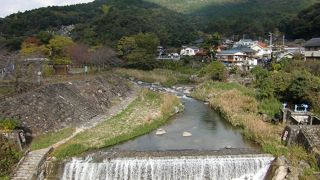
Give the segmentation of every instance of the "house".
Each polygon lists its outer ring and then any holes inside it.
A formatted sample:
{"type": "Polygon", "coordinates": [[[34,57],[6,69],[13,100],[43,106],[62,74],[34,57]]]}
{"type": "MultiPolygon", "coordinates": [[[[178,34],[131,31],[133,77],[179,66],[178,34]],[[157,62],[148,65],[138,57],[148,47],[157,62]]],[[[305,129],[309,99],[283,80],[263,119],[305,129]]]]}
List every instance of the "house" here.
{"type": "Polygon", "coordinates": [[[240,50],[240,51],[244,53],[249,57],[254,57],[256,54],[258,52],[249,47],[245,46],[239,46],[232,49],[234,49],[240,50]]]}
{"type": "Polygon", "coordinates": [[[200,38],[192,42],[193,45],[198,46],[202,45],[204,43],[204,39],[202,38],[200,38]]]}
{"type": "Polygon", "coordinates": [[[235,43],[234,46],[235,47],[241,46],[245,46],[249,47],[253,46],[256,42],[250,39],[241,39],[241,40],[235,43]]]}
{"type": "Polygon", "coordinates": [[[223,51],[217,53],[216,56],[218,60],[219,61],[223,62],[226,66],[234,66],[234,65],[246,68],[251,68],[258,65],[258,62],[256,58],[255,57],[256,51],[246,46],[238,46],[238,47],[223,51]]]}
{"type": "Polygon", "coordinates": [[[180,55],[183,56],[195,56],[199,51],[200,53],[200,48],[199,48],[195,46],[182,46],[182,48],[180,52],[180,55]]]}
{"type": "Polygon", "coordinates": [[[305,58],[305,60],[320,60],[320,38],[313,38],[311,39],[304,44],[305,50],[304,54],[305,58]]]}
{"type": "Polygon", "coordinates": [[[247,55],[239,49],[232,49],[228,50],[222,51],[216,54],[217,59],[222,62],[227,66],[234,66],[232,65],[242,66],[244,62],[246,59],[247,55]]]}
{"type": "Polygon", "coordinates": [[[295,54],[291,52],[286,51],[284,52],[283,52],[275,54],[276,58],[276,61],[280,61],[284,59],[294,59],[295,54]]]}
{"type": "Polygon", "coordinates": [[[285,52],[287,52],[295,54],[304,54],[305,49],[302,47],[286,47],[284,48],[285,52]]]}
{"type": "Polygon", "coordinates": [[[259,58],[268,57],[270,58],[272,53],[272,50],[264,43],[257,41],[250,47],[250,48],[256,51],[256,52],[255,56],[259,58]]]}

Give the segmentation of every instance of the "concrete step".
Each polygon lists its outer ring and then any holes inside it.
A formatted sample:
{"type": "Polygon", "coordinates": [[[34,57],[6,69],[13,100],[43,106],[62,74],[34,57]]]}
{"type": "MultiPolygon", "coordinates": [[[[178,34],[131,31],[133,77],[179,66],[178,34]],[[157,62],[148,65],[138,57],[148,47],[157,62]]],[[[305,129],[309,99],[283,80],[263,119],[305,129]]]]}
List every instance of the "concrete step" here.
{"type": "Polygon", "coordinates": [[[44,149],[40,150],[34,151],[28,153],[23,161],[19,166],[16,171],[11,178],[13,180],[31,180],[31,179],[35,173],[36,174],[39,166],[44,157],[45,158],[46,158],[45,155],[51,150],[49,149],[44,149]]]}

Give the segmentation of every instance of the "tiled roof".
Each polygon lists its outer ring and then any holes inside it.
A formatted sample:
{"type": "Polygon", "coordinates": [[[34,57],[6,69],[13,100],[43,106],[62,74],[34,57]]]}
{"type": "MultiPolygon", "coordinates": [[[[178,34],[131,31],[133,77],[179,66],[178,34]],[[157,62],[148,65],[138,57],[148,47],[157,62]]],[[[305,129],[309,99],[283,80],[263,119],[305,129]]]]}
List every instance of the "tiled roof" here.
{"type": "Polygon", "coordinates": [[[320,38],[313,38],[311,39],[305,43],[304,47],[320,47],[320,38]]]}

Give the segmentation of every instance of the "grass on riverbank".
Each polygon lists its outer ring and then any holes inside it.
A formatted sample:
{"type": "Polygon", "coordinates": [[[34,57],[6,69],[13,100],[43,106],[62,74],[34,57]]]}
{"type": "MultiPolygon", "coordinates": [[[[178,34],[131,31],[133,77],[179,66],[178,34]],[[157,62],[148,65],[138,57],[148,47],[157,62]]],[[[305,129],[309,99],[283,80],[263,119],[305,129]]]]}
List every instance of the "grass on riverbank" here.
{"type": "Polygon", "coordinates": [[[151,83],[155,82],[159,82],[161,84],[165,86],[171,86],[177,84],[186,84],[190,83],[189,75],[185,74],[184,74],[170,70],[164,69],[155,69],[151,71],[147,71],[132,69],[115,69],[114,72],[118,74],[127,78],[129,77],[133,77],[138,80],[151,83]]]}
{"type": "Polygon", "coordinates": [[[278,157],[279,156],[284,155],[291,161],[294,166],[297,166],[299,161],[302,160],[309,162],[315,170],[316,168],[315,158],[307,154],[305,150],[302,147],[296,146],[287,147],[282,144],[280,139],[283,128],[283,125],[274,125],[263,121],[261,116],[258,115],[259,109],[262,103],[266,103],[262,106],[268,106],[264,109],[270,109],[269,105],[264,105],[267,103],[257,101],[254,94],[254,91],[238,84],[208,81],[198,86],[192,96],[205,101],[209,101],[212,107],[220,112],[223,117],[233,125],[243,128],[243,134],[246,138],[254,141],[261,145],[264,152],[273,154],[278,157]]]}
{"type": "Polygon", "coordinates": [[[36,150],[45,148],[49,147],[54,144],[72,135],[75,130],[74,128],[67,128],[60,130],[61,131],[45,134],[38,136],[34,139],[33,140],[31,146],[31,150],[36,150]]]}
{"type": "Polygon", "coordinates": [[[15,88],[13,87],[9,87],[3,86],[5,87],[0,87],[0,96],[3,96],[8,95],[14,92],[15,90],[15,88]]]}
{"type": "Polygon", "coordinates": [[[165,94],[161,94],[147,90],[142,90],[138,98],[131,103],[126,109],[117,115],[105,121],[93,128],[85,131],[79,134],[53,151],[53,155],[59,159],[62,159],[80,154],[89,150],[97,149],[114,145],[119,143],[147,133],[157,128],[167,122],[172,115],[176,113],[176,108],[180,106],[180,101],[176,96],[165,94]]]}

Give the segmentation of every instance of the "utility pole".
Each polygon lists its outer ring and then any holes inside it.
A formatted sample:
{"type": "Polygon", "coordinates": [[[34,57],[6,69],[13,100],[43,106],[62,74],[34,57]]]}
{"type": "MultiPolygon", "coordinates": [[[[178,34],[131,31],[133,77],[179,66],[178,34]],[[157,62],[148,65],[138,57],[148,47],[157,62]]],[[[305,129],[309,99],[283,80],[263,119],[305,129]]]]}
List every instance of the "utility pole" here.
{"type": "Polygon", "coordinates": [[[270,41],[269,39],[270,45],[271,50],[272,49],[272,45],[273,41],[272,43],[273,39],[273,33],[269,32],[270,41]]]}
{"type": "Polygon", "coordinates": [[[285,48],[285,35],[283,33],[283,51],[285,48]]]}
{"type": "Polygon", "coordinates": [[[269,32],[270,41],[269,39],[270,45],[270,52],[271,50],[270,58],[272,61],[273,55],[272,43],[273,39],[273,33],[269,32]]]}

